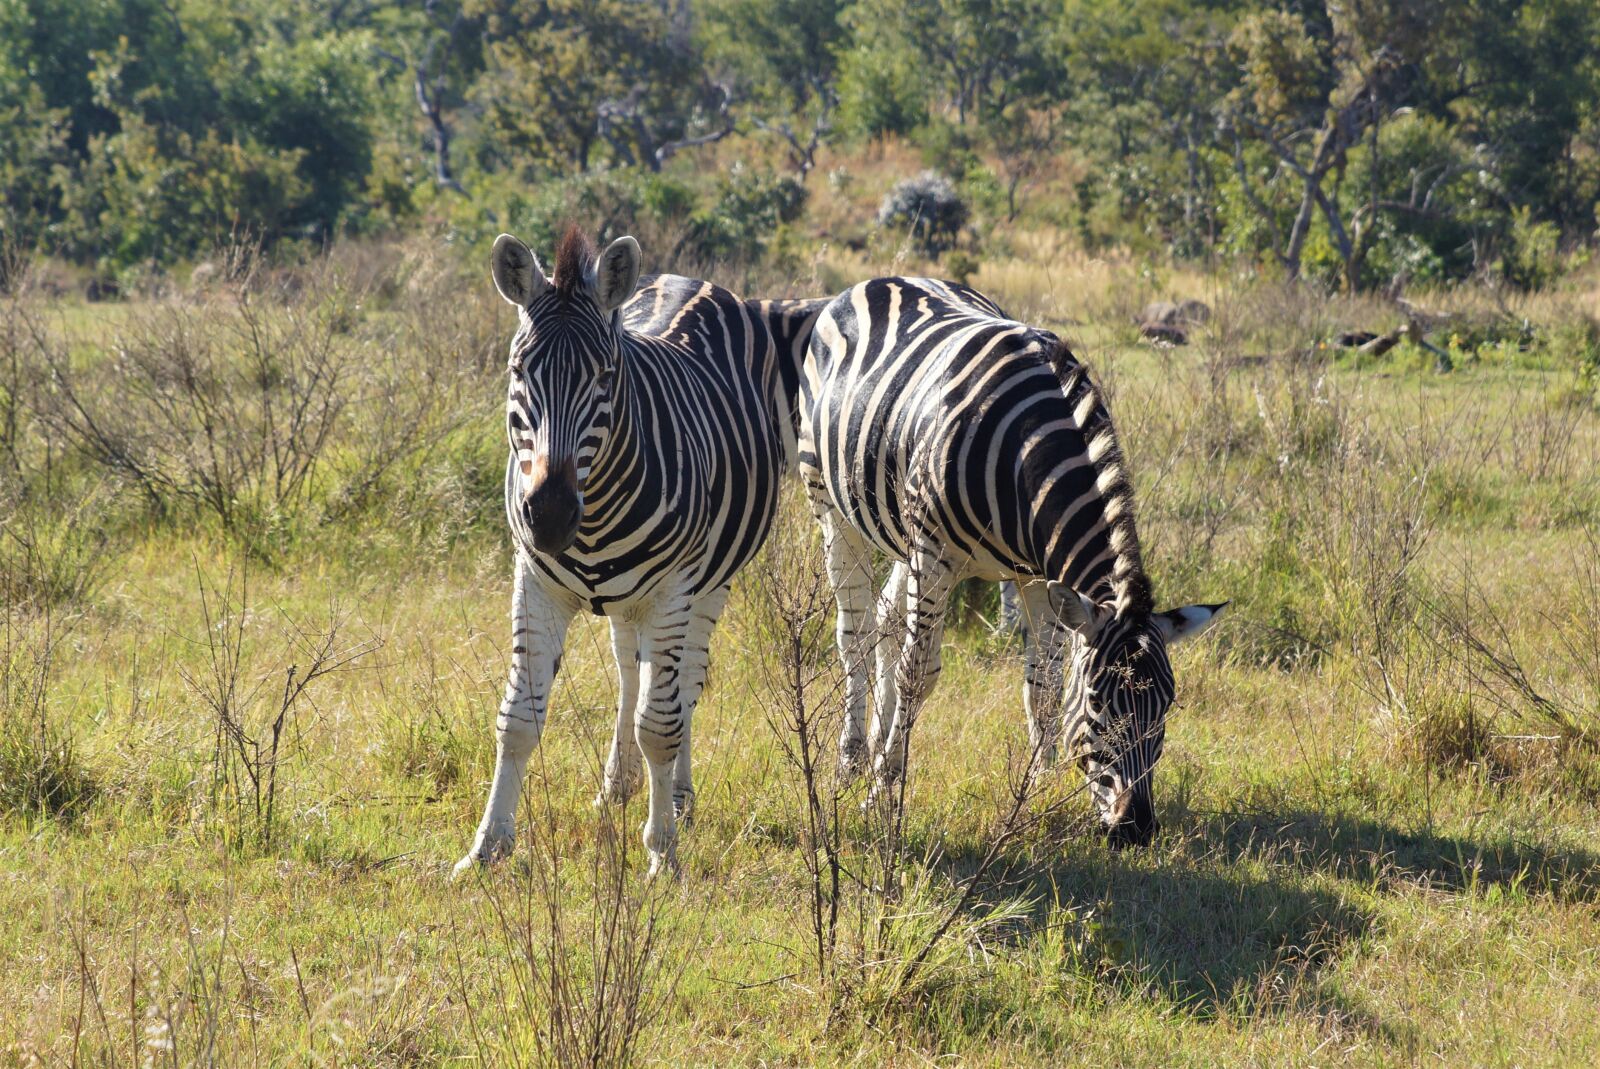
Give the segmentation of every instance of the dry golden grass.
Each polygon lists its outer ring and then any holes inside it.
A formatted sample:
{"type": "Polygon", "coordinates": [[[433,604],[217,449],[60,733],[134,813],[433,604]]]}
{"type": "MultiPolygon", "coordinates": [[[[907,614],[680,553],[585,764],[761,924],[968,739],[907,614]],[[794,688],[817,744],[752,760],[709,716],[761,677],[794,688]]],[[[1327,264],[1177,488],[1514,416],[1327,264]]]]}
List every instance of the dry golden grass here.
{"type": "MultiPolygon", "coordinates": [[[[5,383],[29,406],[0,503],[7,533],[43,532],[40,550],[76,569],[71,531],[96,526],[93,584],[6,585],[37,592],[8,606],[6,724],[46,723],[94,792],[65,810],[26,792],[0,819],[0,1064],[415,1065],[560,1061],[550,1027],[610,1003],[550,998],[551,961],[583,992],[605,954],[592,925],[616,905],[656,926],[653,944],[630,943],[660,1003],[636,1031],[635,1060],[679,1064],[1445,1064],[1577,1065],[1598,1059],[1600,783],[1591,746],[1496,673],[1448,622],[1465,614],[1479,640],[1519,658],[1536,693],[1600,721],[1600,660],[1585,660],[1600,608],[1585,579],[1600,518],[1600,423],[1578,354],[1547,344],[1463,350],[1449,375],[1409,346],[1364,365],[1324,347],[1329,332],[1394,316],[1393,306],[1079,253],[1059,234],[1019,235],[973,279],[1012,310],[1071,336],[1105,383],[1138,480],[1141,527],[1160,595],[1169,600],[1234,599],[1226,625],[1175,659],[1180,691],[1156,788],[1165,834],[1144,854],[1107,854],[1070,770],[1049,779],[1035,805],[1053,811],[1005,850],[1018,882],[984,889],[914,990],[887,998],[882,981],[985,851],[1023,739],[1018,650],[974,625],[950,633],[945,674],[914,738],[901,892],[866,901],[901,906],[908,942],[883,945],[887,961],[842,954],[826,991],[808,967],[810,885],[792,772],[775,731],[761,566],[742,581],[713,651],[711,682],[695,726],[699,820],[684,842],[685,880],[656,897],[642,894],[634,809],[610,821],[590,810],[616,690],[601,620],[575,626],[530,793],[522,859],[465,884],[448,881],[481,806],[508,635],[509,559],[500,525],[497,336],[509,329],[484,281],[444,263],[345,250],[345,282],[310,276],[259,298],[272,316],[304,316],[342,285],[366,293],[344,336],[357,362],[387,351],[460,390],[457,426],[400,461],[361,507],[335,510],[359,421],[338,430],[308,498],[230,534],[201,508],[161,516],[51,428],[47,379],[5,383]],[[316,635],[341,603],[340,648],[375,648],[309,688],[284,727],[272,840],[240,835],[239,806],[218,803],[216,716],[200,684],[216,647],[196,586],[221,582],[248,570],[240,676],[278,686],[296,653],[291,624],[316,635]],[[1200,297],[1216,312],[1191,346],[1166,351],[1135,340],[1129,318],[1146,299],[1200,297]],[[38,658],[47,605],[56,652],[38,703],[13,682],[38,658]],[[86,517],[74,504],[93,490],[105,504],[86,517]]],[[[176,295],[137,307],[50,305],[36,310],[79,367],[95,367],[130,321],[175,315],[176,295]]],[[[1596,292],[1591,273],[1517,307],[1552,339],[1596,292]]],[[[833,276],[894,270],[893,250],[831,247],[818,260],[833,276]]],[[[0,776],[41,756],[25,729],[0,741],[0,776]]],[[[769,551],[802,559],[815,534],[790,515],[769,551]]],[[[1499,307],[1494,295],[1455,291],[1418,302],[1478,314],[1499,307]]],[[[863,188],[910,164],[894,147],[861,171],[863,188]]],[[[39,565],[10,540],[0,555],[9,582],[39,565]]],[[[253,733],[272,718],[270,702],[241,713],[253,733]]]]}

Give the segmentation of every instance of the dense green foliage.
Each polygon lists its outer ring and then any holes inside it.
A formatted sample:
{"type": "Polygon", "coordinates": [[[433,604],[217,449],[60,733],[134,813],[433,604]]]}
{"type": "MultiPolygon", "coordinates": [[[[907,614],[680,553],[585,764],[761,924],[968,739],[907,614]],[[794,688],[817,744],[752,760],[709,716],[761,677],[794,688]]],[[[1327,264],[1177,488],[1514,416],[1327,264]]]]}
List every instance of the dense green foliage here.
{"type": "Polygon", "coordinates": [[[194,258],[227,241],[320,243],[339,233],[442,224],[468,243],[503,225],[547,232],[568,211],[614,227],[639,218],[670,233],[672,253],[756,261],[770,251],[780,224],[800,210],[806,182],[823,151],[889,135],[913,139],[931,163],[970,190],[980,217],[1013,219],[1026,210],[1076,230],[1085,242],[1196,257],[1220,256],[1353,288],[1494,274],[1530,286],[1552,271],[1559,254],[1591,243],[1600,199],[1600,10],[1589,0],[946,0],[660,0],[302,0],[288,5],[260,0],[0,0],[0,224],[9,247],[42,248],[116,275],[194,258]],[[1040,173],[1079,176],[1034,206],[1021,196],[1040,173]],[[734,144],[746,170],[718,176],[732,158],[712,143],[734,144]]]}

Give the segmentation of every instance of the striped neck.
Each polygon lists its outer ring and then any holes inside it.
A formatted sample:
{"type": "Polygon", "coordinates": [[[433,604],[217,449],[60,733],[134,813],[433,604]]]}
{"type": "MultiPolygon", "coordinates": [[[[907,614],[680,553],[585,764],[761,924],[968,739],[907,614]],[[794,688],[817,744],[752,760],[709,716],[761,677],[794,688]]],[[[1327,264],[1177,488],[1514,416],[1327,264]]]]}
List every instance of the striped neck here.
{"type": "Polygon", "coordinates": [[[1064,343],[1058,343],[1047,357],[1056,371],[1082,441],[1088,463],[1094,474],[1093,486],[1085,498],[1067,505],[1060,515],[1037,517],[1036,528],[1043,537],[1044,574],[1068,585],[1097,602],[1111,604],[1118,616],[1147,616],[1154,611],[1153,591],[1144,567],[1135,521],[1131,479],[1109,412],[1095,384],[1064,343]]]}

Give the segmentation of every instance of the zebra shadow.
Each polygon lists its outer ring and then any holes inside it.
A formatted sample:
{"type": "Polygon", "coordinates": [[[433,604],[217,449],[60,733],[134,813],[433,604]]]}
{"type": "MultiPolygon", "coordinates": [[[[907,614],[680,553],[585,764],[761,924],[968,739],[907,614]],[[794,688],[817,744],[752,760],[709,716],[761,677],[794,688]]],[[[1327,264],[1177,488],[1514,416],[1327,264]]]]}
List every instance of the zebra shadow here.
{"type": "MultiPolygon", "coordinates": [[[[1004,877],[992,881],[970,907],[975,917],[1005,900],[1031,902],[1030,915],[1005,934],[1018,949],[1063,954],[1062,965],[1128,999],[1160,998],[1196,1020],[1238,1020],[1276,1014],[1313,1017],[1329,1029],[1362,1032],[1383,1043],[1407,1043],[1406,1023],[1385,1021],[1374,1012],[1351,1002],[1318,973],[1375,928],[1376,917],[1333,880],[1252,861],[1242,852],[1214,849],[1182,828],[1168,845],[1148,852],[1109,853],[1089,821],[1075,819],[1008,861],[1004,877]]],[[[945,850],[940,863],[951,879],[965,880],[980,863],[982,843],[945,850]]]]}
{"type": "MultiPolygon", "coordinates": [[[[1350,999],[1319,974],[1379,926],[1371,896],[1427,890],[1464,895],[1550,895],[1564,901],[1600,902],[1600,856],[1582,849],[1554,849],[1495,835],[1477,839],[1397,827],[1368,817],[1294,809],[1278,811],[1170,812],[1166,842],[1145,853],[1109,854],[1088,819],[1068,819],[1011,859],[1006,879],[992,881],[971,908],[975,915],[1006,899],[1032,902],[1032,914],[1007,935],[1019,946],[1050,937],[1072,947],[1069,964],[1133,997],[1159,993],[1195,1019],[1238,1019],[1269,1013],[1311,1017],[1325,1030],[1357,1031],[1407,1050],[1420,1040],[1405,1019],[1387,1019],[1350,999]],[[1050,933],[1065,926],[1066,939],[1050,933]]],[[[941,863],[952,880],[966,879],[979,865],[983,844],[944,850],[941,863]]]]}
{"type": "Polygon", "coordinates": [[[1311,873],[1356,882],[1386,893],[1420,888],[1449,893],[1515,894],[1545,895],[1562,902],[1600,903],[1600,854],[1580,848],[1562,848],[1522,841],[1501,833],[1474,838],[1443,834],[1428,828],[1407,829],[1365,816],[1300,808],[1269,811],[1245,810],[1188,816],[1194,840],[1239,862],[1265,861],[1311,873]]]}

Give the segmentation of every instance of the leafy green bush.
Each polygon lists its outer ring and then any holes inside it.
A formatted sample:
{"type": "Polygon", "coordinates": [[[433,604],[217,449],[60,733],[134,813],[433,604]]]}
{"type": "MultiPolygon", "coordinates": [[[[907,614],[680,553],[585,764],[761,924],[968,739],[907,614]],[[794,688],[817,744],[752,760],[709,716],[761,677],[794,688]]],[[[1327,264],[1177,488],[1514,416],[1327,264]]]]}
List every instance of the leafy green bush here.
{"type": "Polygon", "coordinates": [[[1560,230],[1554,223],[1535,219],[1530,205],[1522,205],[1511,211],[1509,228],[1505,240],[1505,250],[1498,264],[1498,272],[1508,282],[1523,289],[1534,290],[1549,284],[1559,274],[1561,266],[1559,251],[1560,230]]]}
{"type": "Polygon", "coordinates": [[[897,183],[883,199],[876,218],[881,227],[894,227],[912,237],[927,255],[934,256],[954,245],[957,236],[969,217],[968,206],[951,181],[935,171],[930,170],[897,183]]]}
{"type": "Polygon", "coordinates": [[[224,140],[213,130],[197,138],[183,131],[161,131],[130,114],[119,133],[92,141],[90,159],[62,200],[66,216],[62,229],[72,248],[91,256],[112,271],[149,261],[165,263],[227,241],[233,235],[278,235],[302,208],[312,188],[299,174],[305,150],[278,151],[253,140],[224,140]]]}
{"type": "Polygon", "coordinates": [[[798,219],[806,200],[806,188],[791,177],[758,172],[737,165],[718,182],[708,202],[692,216],[690,246],[700,259],[707,262],[750,261],[759,257],[778,234],[781,227],[798,219]]]}
{"type": "Polygon", "coordinates": [[[880,48],[860,48],[849,53],[842,59],[839,83],[840,110],[843,128],[859,137],[874,138],[892,134],[907,135],[922,124],[927,114],[927,94],[919,73],[903,54],[880,48]]]}

